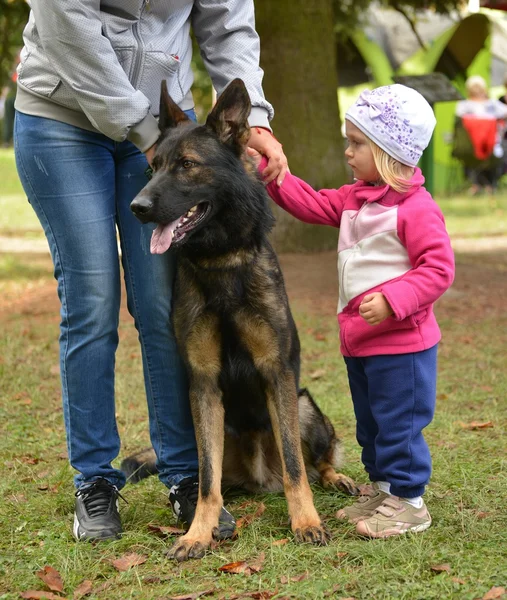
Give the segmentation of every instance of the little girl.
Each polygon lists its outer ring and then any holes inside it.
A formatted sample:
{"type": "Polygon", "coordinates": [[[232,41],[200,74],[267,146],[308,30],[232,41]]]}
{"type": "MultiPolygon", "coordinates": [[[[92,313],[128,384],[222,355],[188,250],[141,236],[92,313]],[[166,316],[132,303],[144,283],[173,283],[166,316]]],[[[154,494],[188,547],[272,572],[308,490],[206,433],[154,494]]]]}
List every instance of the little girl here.
{"type": "MultiPolygon", "coordinates": [[[[341,348],[345,360],[357,424],[357,439],[362,449],[362,461],[371,481],[354,504],[338,511],[337,518],[356,524],[356,531],[363,536],[378,538],[426,530],[431,524],[431,518],[422,498],[431,473],[431,458],[422,431],[433,419],[436,398],[437,346],[441,336],[433,311],[433,304],[451,285],[454,275],[454,259],[442,212],[423,186],[424,178],[416,165],[431,137],[436,121],[431,107],[421,95],[411,88],[396,84],[363,92],[346,114],[347,160],[356,180],[355,184],[317,192],[297,177],[287,174],[281,186],[273,182],[267,185],[268,192],[276,203],[301,221],[339,227],[338,256],[339,299],[338,308],[341,348]]],[[[258,167],[261,173],[267,163],[263,158],[258,167]]]]}

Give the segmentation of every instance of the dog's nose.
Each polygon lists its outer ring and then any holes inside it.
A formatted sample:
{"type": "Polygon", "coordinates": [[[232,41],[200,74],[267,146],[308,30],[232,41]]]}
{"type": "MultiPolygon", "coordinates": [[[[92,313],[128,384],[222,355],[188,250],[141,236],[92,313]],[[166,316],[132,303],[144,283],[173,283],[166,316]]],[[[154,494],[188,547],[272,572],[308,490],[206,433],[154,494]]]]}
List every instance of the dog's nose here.
{"type": "Polygon", "coordinates": [[[132,203],[131,201],[130,207],[134,214],[138,216],[143,216],[150,212],[153,208],[153,202],[148,194],[140,194],[133,199],[132,203]]]}

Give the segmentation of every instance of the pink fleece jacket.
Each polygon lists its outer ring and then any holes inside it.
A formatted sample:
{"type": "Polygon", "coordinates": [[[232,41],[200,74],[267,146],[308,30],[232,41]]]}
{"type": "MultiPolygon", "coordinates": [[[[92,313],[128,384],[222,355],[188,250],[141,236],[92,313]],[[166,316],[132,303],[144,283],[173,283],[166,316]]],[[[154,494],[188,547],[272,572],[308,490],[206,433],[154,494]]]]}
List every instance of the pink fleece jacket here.
{"type": "MultiPolygon", "coordinates": [[[[397,354],[421,351],[433,346],[440,340],[441,334],[433,312],[433,304],[452,284],[454,276],[454,256],[441,210],[423,186],[424,178],[420,170],[416,167],[409,192],[399,194],[387,185],[379,187],[361,181],[335,189],[315,190],[305,182],[290,174],[286,175],[281,188],[274,181],[267,185],[268,194],[280,206],[298,219],[307,223],[339,227],[338,256],[339,301],[337,307],[342,355],[356,357],[386,354],[397,354]],[[395,314],[376,326],[369,325],[359,314],[359,306],[366,293],[383,292],[395,314]]],[[[264,158],[259,167],[261,172],[267,164],[264,158]]]]}

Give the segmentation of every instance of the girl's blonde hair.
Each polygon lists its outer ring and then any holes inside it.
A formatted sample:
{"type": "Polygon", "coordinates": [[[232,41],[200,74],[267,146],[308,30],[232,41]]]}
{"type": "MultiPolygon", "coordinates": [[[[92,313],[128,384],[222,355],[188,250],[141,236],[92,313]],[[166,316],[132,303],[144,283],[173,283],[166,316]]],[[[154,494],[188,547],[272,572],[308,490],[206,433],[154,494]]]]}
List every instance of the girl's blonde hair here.
{"type": "Polygon", "coordinates": [[[391,156],[371,140],[367,137],[372,153],[374,162],[379,175],[379,180],[393,188],[396,192],[403,193],[408,191],[412,185],[410,181],[414,171],[413,167],[408,166],[403,164],[391,156]]]}

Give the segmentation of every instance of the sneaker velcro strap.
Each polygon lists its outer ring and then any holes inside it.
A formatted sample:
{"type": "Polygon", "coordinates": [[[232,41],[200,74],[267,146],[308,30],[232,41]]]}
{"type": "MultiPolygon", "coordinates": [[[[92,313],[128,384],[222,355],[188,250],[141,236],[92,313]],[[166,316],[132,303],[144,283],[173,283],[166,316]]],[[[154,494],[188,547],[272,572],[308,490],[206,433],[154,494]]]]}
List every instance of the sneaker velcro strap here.
{"type": "Polygon", "coordinates": [[[381,505],[377,507],[376,511],[386,517],[391,517],[403,507],[398,501],[393,498],[386,498],[381,505]]]}

